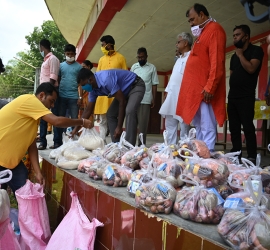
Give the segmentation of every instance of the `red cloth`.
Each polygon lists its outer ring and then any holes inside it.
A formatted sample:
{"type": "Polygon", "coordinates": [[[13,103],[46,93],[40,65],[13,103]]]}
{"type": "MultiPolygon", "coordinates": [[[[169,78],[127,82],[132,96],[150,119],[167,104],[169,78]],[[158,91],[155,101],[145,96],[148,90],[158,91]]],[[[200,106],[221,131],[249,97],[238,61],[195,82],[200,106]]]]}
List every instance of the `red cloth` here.
{"type": "Polygon", "coordinates": [[[177,104],[176,114],[182,117],[185,123],[188,124],[192,121],[203,99],[202,91],[204,90],[214,95],[214,96],[211,102],[216,119],[219,125],[222,126],[226,118],[225,97],[226,99],[226,85],[225,80],[226,76],[225,69],[225,59],[226,39],[226,35],[224,30],[219,23],[211,22],[206,25],[201,34],[195,41],[188,59],[186,65],[177,104]]]}

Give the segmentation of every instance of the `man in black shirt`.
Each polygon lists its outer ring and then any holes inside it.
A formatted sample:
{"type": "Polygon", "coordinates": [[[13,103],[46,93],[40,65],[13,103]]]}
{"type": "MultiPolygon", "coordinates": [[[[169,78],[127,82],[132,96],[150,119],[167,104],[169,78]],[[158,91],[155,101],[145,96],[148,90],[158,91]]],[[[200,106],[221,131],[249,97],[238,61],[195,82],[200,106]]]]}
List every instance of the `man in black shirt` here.
{"type": "Polygon", "coordinates": [[[255,94],[258,76],[260,71],[264,53],[261,47],[250,44],[250,28],[246,25],[238,25],[233,30],[233,37],[236,48],[235,52],[232,57],[230,63],[230,80],[229,82],[230,88],[228,96],[228,106],[227,108],[232,145],[233,145],[232,152],[238,151],[242,149],[241,130],[241,125],[243,126],[244,136],[245,134],[248,157],[252,162],[256,162],[257,148],[255,129],[253,122],[254,116],[255,94]]]}

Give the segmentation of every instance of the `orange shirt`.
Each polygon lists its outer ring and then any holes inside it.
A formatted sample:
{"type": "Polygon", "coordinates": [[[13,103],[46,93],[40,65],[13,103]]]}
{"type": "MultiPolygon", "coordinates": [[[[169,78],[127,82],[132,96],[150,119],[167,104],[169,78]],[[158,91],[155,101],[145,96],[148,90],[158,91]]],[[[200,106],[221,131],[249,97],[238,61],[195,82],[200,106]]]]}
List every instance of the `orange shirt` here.
{"type": "Polygon", "coordinates": [[[226,85],[225,80],[226,76],[225,69],[225,59],[226,39],[226,35],[224,30],[220,24],[211,21],[206,25],[201,34],[195,41],[186,64],[186,66],[178,99],[176,114],[182,117],[186,124],[190,124],[200,106],[200,104],[203,100],[203,96],[202,91],[204,90],[214,95],[214,96],[211,102],[216,119],[219,125],[222,126],[226,118],[225,100],[226,98],[226,85]]]}

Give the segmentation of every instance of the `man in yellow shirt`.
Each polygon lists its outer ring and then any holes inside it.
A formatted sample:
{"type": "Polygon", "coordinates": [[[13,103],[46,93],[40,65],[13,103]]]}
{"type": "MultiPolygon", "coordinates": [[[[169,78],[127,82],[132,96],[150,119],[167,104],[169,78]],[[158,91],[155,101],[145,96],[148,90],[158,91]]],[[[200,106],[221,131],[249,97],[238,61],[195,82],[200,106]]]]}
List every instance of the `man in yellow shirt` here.
{"type": "MultiPolygon", "coordinates": [[[[103,36],[100,40],[101,44],[101,50],[104,55],[100,58],[96,72],[97,71],[112,69],[122,69],[126,70],[128,69],[126,63],[125,57],[121,54],[115,51],[114,44],[115,46],[115,41],[113,37],[109,35],[105,35],[107,36],[103,36]]],[[[105,96],[99,96],[97,99],[95,107],[94,112],[95,115],[99,115],[100,123],[99,122],[100,136],[101,136],[103,140],[105,140],[107,128],[107,119],[106,114],[113,100],[113,98],[109,98],[105,96]]]]}
{"type": "Polygon", "coordinates": [[[51,113],[50,109],[54,107],[54,104],[57,98],[57,92],[54,86],[50,82],[45,82],[38,86],[35,95],[28,94],[22,95],[3,107],[0,111],[0,153],[0,171],[7,169],[11,170],[13,174],[12,179],[7,183],[1,185],[1,188],[5,188],[9,185],[13,192],[14,192],[25,184],[28,174],[27,170],[22,161],[26,151],[28,151],[31,163],[35,172],[37,181],[41,184],[44,184],[44,180],[40,170],[38,158],[38,152],[36,144],[36,134],[40,118],[56,127],[65,127],[81,125],[90,129],[91,121],[84,119],[74,119],[74,120],[64,117],[58,117],[51,113]]]}

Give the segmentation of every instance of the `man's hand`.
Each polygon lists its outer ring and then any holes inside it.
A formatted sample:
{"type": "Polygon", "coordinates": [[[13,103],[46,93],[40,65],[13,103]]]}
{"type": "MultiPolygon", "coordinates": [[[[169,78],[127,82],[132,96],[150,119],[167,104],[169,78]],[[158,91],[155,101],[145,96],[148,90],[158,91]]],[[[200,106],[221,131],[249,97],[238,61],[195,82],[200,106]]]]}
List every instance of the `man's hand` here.
{"type": "Polygon", "coordinates": [[[213,98],[213,95],[209,93],[204,90],[202,92],[203,96],[204,94],[204,99],[203,99],[206,103],[210,103],[213,98]]]}
{"type": "Polygon", "coordinates": [[[79,107],[82,103],[82,99],[78,99],[77,104],[79,107]]]}
{"type": "Polygon", "coordinates": [[[152,100],[151,103],[151,108],[154,108],[155,104],[155,100],[152,100]]]}
{"type": "Polygon", "coordinates": [[[83,127],[85,128],[89,128],[89,129],[93,128],[94,124],[94,122],[92,122],[92,121],[88,119],[84,119],[84,122],[83,127]]]}
{"type": "Polygon", "coordinates": [[[236,48],[235,51],[237,56],[239,57],[243,55],[243,49],[241,48],[236,48]]]}
{"type": "Polygon", "coordinates": [[[113,138],[114,137],[115,138],[119,138],[121,136],[122,132],[122,127],[117,126],[114,132],[113,138]]]}
{"type": "Polygon", "coordinates": [[[35,174],[36,180],[37,180],[39,184],[44,185],[45,185],[45,180],[41,173],[40,172],[35,174]]]}

